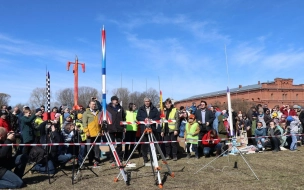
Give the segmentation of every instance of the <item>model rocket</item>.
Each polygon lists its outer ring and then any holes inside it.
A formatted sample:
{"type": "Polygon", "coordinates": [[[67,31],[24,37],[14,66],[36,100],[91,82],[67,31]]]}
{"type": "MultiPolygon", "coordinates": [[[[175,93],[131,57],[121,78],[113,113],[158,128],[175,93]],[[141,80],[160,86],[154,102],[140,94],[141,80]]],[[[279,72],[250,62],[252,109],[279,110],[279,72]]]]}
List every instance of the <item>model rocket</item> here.
{"type": "Polygon", "coordinates": [[[230,131],[230,136],[233,136],[233,127],[232,112],[231,103],[230,90],[228,86],[227,89],[227,97],[228,105],[228,109],[229,113],[228,111],[229,116],[228,121],[229,121],[230,131]]]}
{"type": "Polygon", "coordinates": [[[107,106],[106,103],[106,33],[104,27],[103,25],[103,27],[101,37],[101,44],[102,64],[102,112],[100,122],[101,124],[103,121],[107,121],[108,124],[111,124],[111,117],[109,112],[107,112],[106,107],[107,106]]]}
{"type": "Polygon", "coordinates": [[[160,118],[165,118],[164,110],[163,106],[162,95],[162,91],[160,91],[160,118]]]}

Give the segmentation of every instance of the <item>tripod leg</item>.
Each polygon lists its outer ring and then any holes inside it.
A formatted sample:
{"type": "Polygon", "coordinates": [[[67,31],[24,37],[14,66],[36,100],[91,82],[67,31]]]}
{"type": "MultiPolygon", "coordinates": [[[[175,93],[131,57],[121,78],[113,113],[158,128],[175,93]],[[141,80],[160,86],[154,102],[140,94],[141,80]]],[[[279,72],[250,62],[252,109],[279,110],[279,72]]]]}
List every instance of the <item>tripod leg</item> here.
{"type": "Polygon", "coordinates": [[[160,170],[161,168],[159,167],[156,153],[155,145],[153,139],[153,137],[151,133],[148,133],[148,137],[149,139],[150,145],[153,161],[154,168],[157,174],[158,182],[159,187],[162,188],[162,180],[160,174],[160,170]]]}
{"type": "Polygon", "coordinates": [[[141,141],[145,134],[145,132],[144,132],[134,147],[127,160],[126,163],[128,163],[135,151],[138,146],[141,142],[141,141]]]}
{"type": "MultiPolygon", "coordinates": [[[[163,162],[167,168],[168,169],[168,173],[169,173],[171,177],[174,177],[174,174],[171,170],[162,151],[158,143],[156,143],[155,146],[157,149],[161,157],[163,162]]],[[[156,139],[154,135],[152,133],[152,137],[156,142],[156,139]]]]}
{"type": "MultiPolygon", "coordinates": [[[[86,155],[84,159],[83,160],[83,161],[77,170],[76,174],[74,178],[75,180],[76,178],[79,173],[81,167],[82,169],[82,167],[88,156],[94,145],[91,145],[91,146],[86,155]]],[[[100,134],[100,132],[99,132],[96,137],[93,143],[95,143],[97,140],[100,134]]],[[[97,174],[95,173],[94,173],[95,175],[97,174]]]]}
{"type": "Polygon", "coordinates": [[[115,181],[113,182],[117,182],[118,180],[118,178],[120,175],[121,174],[122,175],[125,182],[128,183],[128,180],[124,170],[124,167],[120,161],[119,157],[115,149],[114,145],[113,145],[110,137],[108,132],[105,132],[105,135],[110,147],[112,153],[116,162],[116,163],[120,170],[120,174],[113,180],[115,181]]]}
{"type": "Polygon", "coordinates": [[[259,179],[249,164],[245,158],[242,154],[238,148],[238,150],[241,156],[249,168],[252,172],[256,178],[258,181],[259,179]]]}
{"type": "Polygon", "coordinates": [[[212,160],[204,166],[194,173],[195,174],[196,174],[203,169],[209,165],[220,157],[228,151],[230,149],[228,149],[223,152],[218,156],[212,160]]]}

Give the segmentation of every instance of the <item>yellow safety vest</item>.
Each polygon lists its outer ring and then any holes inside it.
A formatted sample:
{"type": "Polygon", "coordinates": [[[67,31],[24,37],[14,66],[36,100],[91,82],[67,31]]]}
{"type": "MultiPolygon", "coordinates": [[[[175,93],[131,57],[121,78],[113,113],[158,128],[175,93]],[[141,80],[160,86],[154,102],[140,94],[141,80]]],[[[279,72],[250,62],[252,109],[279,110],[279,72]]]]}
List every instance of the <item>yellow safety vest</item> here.
{"type": "MultiPolygon", "coordinates": [[[[177,112],[176,108],[172,108],[172,109],[169,115],[168,120],[175,120],[176,110],[177,112]]],[[[175,130],[176,126],[175,125],[176,122],[172,122],[168,123],[168,125],[169,129],[174,130],[175,130]]],[[[163,122],[163,126],[164,128],[164,124],[163,122]]]]}
{"type": "Polygon", "coordinates": [[[190,130],[189,127],[189,123],[186,124],[186,134],[187,134],[186,138],[186,142],[189,143],[194,144],[198,144],[198,135],[192,136],[193,132],[194,134],[198,126],[198,123],[196,122],[192,124],[190,130]]]}
{"type": "MultiPolygon", "coordinates": [[[[128,111],[127,109],[126,114],[126,121],[128,122],[132,122],[136,121],[137,114],[136,112],[128,111]]],[[[126,127],[126,131],[137,131],[137,126],[138,128],[137,124],[128,124],[126,127]]]]}
{"type": "MultiPolygon", "coordinates": [[[[86,141],[87,137],[85,133],[83,132],[80,136],[82,141],[86,141]]],[[[76,126],[79,126],[79,129],[83,131],[83,124],[80,122],[76,122],[76,126]]]]}

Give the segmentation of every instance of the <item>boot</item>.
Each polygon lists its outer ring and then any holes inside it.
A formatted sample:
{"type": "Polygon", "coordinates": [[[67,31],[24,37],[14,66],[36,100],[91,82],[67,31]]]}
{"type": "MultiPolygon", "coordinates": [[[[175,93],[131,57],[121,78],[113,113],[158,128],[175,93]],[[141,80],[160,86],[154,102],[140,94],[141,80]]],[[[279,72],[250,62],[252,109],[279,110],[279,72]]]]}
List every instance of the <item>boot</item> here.
{"type": "Polygon", "coordinates": [[[190,153],[187,153],[187,157],[188,159],[192,156],[191,155],[190,153]]]}
{"type": "Polygon", "coordinates": [[[221,149],[218,149],[216,152],[216,157],[218,157],[221,153],[221,149]]]}

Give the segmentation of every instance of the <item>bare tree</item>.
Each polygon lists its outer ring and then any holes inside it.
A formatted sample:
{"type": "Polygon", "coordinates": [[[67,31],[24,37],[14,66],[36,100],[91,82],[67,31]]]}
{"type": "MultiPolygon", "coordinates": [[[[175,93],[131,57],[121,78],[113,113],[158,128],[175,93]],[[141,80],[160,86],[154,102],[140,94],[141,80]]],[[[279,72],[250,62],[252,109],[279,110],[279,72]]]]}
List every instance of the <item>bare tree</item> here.
{"type": "MultiPolygon", "coordinates": [[[[242,113],[247,113],[250,108],[251,107],[253,106],[252,103],[246,100],[237,98],[238,99],[232,99],[231,102],[231,106],[234,111],[239,112],[237,111],[242,111],[242,113]]],[[[228,104],[226,103],[222,105],[223,110],[224,109],[228,109],[228,104]]]]}
{"type": "Polygon", "coordinates": [[[83,106],[86,107],[86,106],[90,100],[92,96],[93,97],[98,97],[98,90],[94,88],[85,86],[84,87],[80,87],[78,93],[78,104],[83,106]]]}
{"type": "MultiPolygon", "coordinates": [[[[153,105],[157,107],[159,104],[160,99],[159,98],[159,92],[152,88],[150,88],[145,92],[142,93],[147,97],[150,98],[153,105]]],[[[163,100],[165,100],[164,98],[163,100]]]]}
{"type": "Polygon", "coordinates": [[[131,101],[128,103],[133,103],[138,107],[142,106],[144,103],[145,94],[141,93],[137,91],[136,91],[132,93],[131,93],[129,97],[129,101],[131,101]]]}
{"type": "Polygon", "coordinates": [[[34,89],[31,94],[29,101],[30,107],[35,108],[42,106],[40,105],[45,105],[47,103],[46,90],[45,88],[40,88],[38,87],[34,89]]]}
{"type": "Polygon", "coordinates": [[[14,106],[17,107],[18,107],[21,112],[23,108],[23,107],[27,105],[26,104],[20,103],[19,103],[14,106]]]}
{"type": "Polygon", "coordinates": [[[122,102],[122,107],[125,109],[129,108],[128,107],[129,102],[130,104],[130,97],[129,99],[130,91],[126,88],[117,88],[112,90],[112,94],[118,97],[120,102],[121,100],[122,102]]]}
{"type": "Polygon", "coordinates": [[[7,105],[11,96],[8,94],[4,93],[0,93],[0,105],[7,105]]]}
{"type": "Polygon", "coordinates": [[[67,88],[57,91],[56,95],[57,99],[57,102],[61,105],[66,105],[70,107],[72,107],[74,104],[74,93],[72,88],[67,88]]]}

